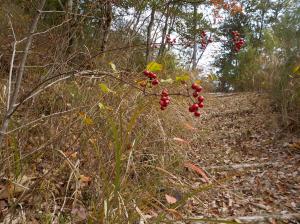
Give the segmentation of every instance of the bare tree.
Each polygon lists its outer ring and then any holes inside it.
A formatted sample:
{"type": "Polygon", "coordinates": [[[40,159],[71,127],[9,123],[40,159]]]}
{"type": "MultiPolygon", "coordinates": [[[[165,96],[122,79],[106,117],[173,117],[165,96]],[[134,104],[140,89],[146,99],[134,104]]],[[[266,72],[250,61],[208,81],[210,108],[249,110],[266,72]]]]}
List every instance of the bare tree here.
{"type": "Polygon", "coordinates": [[[147,35],[146,52],[146,62],[147,64],[150,60],[150,56],[151,42],[151,35],[154,23],[155,15],[156,10],[154,6],[153,6],[151,10],[150,21],[147,28],[147,35]]]}
{"type": "Polygon", "coordinates": [[[193,30],[194,34],[192,35],[194,35],[193,40],[194,43],[192,56],[192,65],[191,70],[195,70],[197,66],[197,31],[196,33],[197,27],[197,12],[198,6],[195,2],[195,4],[193,4],[193,27],[194,25],[193,30]]]}
{"type": "MultiPolygon", "coordinates": [[[[24,51],[23,56],[20,63],[19,68],[16,73],[14,81],[16,82],[13,86],[13,77],[12,77],[14,58],[14,53],[13,54],[11,63],[11,67],[9,76],[8,87],[9,90],[7,96],[7,111],[5,112],[3,120],[0,131],[0,147],[2,147],[2,143],[8,127],[10,119],[13,114],[18,98],[25,70],[25,67],[30,48],[31,48],[33,38],[43,9],[46,2],[46,0],[41,0],[40,4],[38,8],[38,12],[34,18],[31,25],[29,32],[28,37],[25,39],[26,43],[24,51]]],[[[19,42],[15,39],[14,46],[14,51],[16,50],[16,45],[21,42],[19,42]]]]}
{"type": "Polygon", "coordinates": [[[102,8],[103,12],[102,13],[102,23],[101,21],[102,27],[101,25],[103,35],[102,36],[101,44],[100,48],[101,52],[103,52],[105,51],[108,40],[109,37],[112,20],[112,2],[109,0],[108,0],[103,3],[102,8]]]}

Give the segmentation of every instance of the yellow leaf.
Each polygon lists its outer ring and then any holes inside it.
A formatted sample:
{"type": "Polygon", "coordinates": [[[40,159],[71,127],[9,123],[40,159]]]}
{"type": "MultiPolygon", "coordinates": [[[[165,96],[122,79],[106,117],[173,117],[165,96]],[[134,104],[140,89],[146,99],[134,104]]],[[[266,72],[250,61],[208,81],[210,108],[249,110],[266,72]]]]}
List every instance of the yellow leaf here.
{"type": "Polygon", "coordinates": [[[117,72],[116,67],[116,66],[113,62],[109,62],[109,64],[114,72],[117,72]]]}
{"type": "Polygon", "coordinates": [[[98,105],[99,109],[101,110],[106,109],[106,106],[100,102],[98,105]]]}
{"type": "Polygon", "coordinates": [[[85,117],[84,119],[84,123],[87,125],[92,125],[93,124],[93,120],[89,117],[85,117]]]}
{"type": "Polygon", "coordinates": [[[185,75],[177,76],[176,77],[176,81],[179,82],[185,82],[189,80],[190,78],[189,74],[183,74],[185,75]]]}
{"type": "Polygon", "coordinates": [[[153,61],[151,62],[147,65],[146,70],[153,72],[161,71],[163,68],[162,64],[157,63],[153,61]]]}
{"type": "Polygon", "coordinates": [[[300,65],[298,66],[297,66],[293,69],[293,73],[297,73],[300,74],[300,65]]]}
{"type": "Polygon", "coordinates": [[[196,80],[195,83],[199,85],[203,82],[200,80],[196,80]]]}
{"type": "Polygon", "coordinates": [[[107,84],[101,83],[100,82],[99,86],[101,90],[105,93],[111,92],[111,90],[105,85],[107,84]]]}
{"type": "Polygon", "coordinates": [[[83,112],[79,112],[80,117],[81,116],[85,116],[85,113],[83,112]]]}

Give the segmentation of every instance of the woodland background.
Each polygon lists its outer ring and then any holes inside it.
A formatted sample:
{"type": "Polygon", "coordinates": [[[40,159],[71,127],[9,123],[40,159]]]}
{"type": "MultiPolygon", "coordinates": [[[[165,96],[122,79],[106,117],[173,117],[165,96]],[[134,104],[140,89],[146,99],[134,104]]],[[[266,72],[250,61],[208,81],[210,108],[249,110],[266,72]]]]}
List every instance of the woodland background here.
{"type": "MultiPolygon", "coordinates": [[[[299,134],[300,119],[300,6],[297,0],[224,1],[220,0],[153,0],[149,1],[135,0],[0,0],[0,115],[2,123],[0,137],[0,216],[2,220],[15,220],[26,223],[78,223],[83,222],[96,223],[141,223],[150,216],[160,223],[182,218],[177,209],[192,195],[200,192],[189,190],[188,184],[184,183],[186,196],[162,197],[175,183],[166,183],[165,176],[177,172],[185,176],[179,165],[189,157],[186,148],[193,150],[192,141],[200,142],[206,132],[197,132],[194,126],[204,127],[201,122],[211,128],[208,114],[216,108],[224,110],[212,102],[203,113],[203,117],[196,118],[188,113],[189,99],[181,94],[194,81],[202,84],[208,101],[212,92],[226,92],[250,95],[242,100],[256,99],[253,108],[270,108],[269,113],[276,114],[276,127],[287,133],[299,134]],[[142,71],[154,63],[161,83],[153,88],[150,84],[144,90],[145,78],[142,71]],[[167,88],[173,94],[170,108],[160,112],[159,98],[162,88],[167,88]],[[233,51],[232,31],[238,31],[246,43],[239,52],[233,51]],[[201,62],[210,50],[215,59],[209,74],[204,72],[201,62]],[[201,45],[203,30],[213,42],[201,45]],[[165,209],[163,200],[178,206],[165,209]],[[157,210],[158,215],[144,215],[145,211],[157,210]],[[168,35],[177,41],[172,43],[167,41],[168,35]]],[[[232,98],[225,106],[239,108],[239,99],[232,98]]],[[[205,191],[208,184],[200,189],[205,191]]],[[[206,179],[206,174],[199,172],[206,179]]]]}

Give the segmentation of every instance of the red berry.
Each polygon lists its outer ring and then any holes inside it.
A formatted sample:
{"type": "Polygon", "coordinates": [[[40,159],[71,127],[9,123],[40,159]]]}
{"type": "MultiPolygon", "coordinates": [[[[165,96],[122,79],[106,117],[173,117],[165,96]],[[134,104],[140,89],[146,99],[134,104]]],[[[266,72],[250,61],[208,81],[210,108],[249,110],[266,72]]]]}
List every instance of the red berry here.
{"type": "Polygon", "coordinates": [[[199,86],[195,83],[193,83],[191,88],[193,89],[197,89],[199,86]]]}
{"type": "Polygon", "coordinates": [[[159,83],[158,79],[154,79],[152,82],[152,85],[158,85],[159,83]]]}
{"type": "Polygon", "coordinates": [[[157,77],[157,75],[155,73],[151,72],[150,72],[148,76],[150,78],[156,79],[157,77]]]}
{"type": "Polygon", "coordinates": [[[202,102],[198,104],[199,108],[203,108],[204,107],[204,103],[202,102]]]}
{"type": "Polygon", "coordinates": [[[164,102],[168,105],[169,103],[170,105],[170,100],[165,100],[164,102]]]}
{"type": "Polygon", "coordinates": [[[196,111],[195,113],[194,111],[194,116],[199,117],[200,117],[201,113],[200,115],[200,112],[196,111]]]}
{"type": "Polygon", "coordinates": [[[197,111],[199,107],[199,105],[195,103],[196,104],[194,104],[191,106],[193,110],[193,111],[197,111]]]}
{"type": "Polygon", "coordinates": [[[189,107],[189,112],[194,112],[194,108],[193,110],[192,106],[189,107]]]}
{"type": "Polygon", "coordinates": [[[194,96],[195,98],[198,97],[198,92],[195,91],[193,94],[193,98],[194,96]]]}
{"type": "Polygon", "coordinates": [[[150,72],[146,70],[143,71],[144,75],[149,76],[150,72]]]}
{"type": "Polygon", "coordinates": [[[199,96],[198,99],[199,103],[202,103],[203,102],[205,98],[203,96],[199,96]]]}
{"type": "Polygon", "coordinates": [[[202,91],[202,87],[201,86],[197,86],[196,90],[197,92],[201,92],[202,91]]]}
{"type": "Polygon", "coordinates": [[[163,100],[160,100],[160,104],[162,107],[166,107],[168,104],[169,103],[165,103],[167,102],[163,100]]]}
{"type": "Polygon", "coordinates": [[[168,96],[168,91],[165,89],[163,90],[161,95],[164,96],[168,96]]]}

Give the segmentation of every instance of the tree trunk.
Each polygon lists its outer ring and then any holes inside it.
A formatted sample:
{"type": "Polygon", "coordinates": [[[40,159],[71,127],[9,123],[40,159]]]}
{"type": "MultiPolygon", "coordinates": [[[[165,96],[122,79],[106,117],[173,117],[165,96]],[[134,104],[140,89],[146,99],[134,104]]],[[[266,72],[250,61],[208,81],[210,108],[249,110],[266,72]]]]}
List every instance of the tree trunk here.
{"type": "Polygon", "coordinates": [[[197,65],[197,31],[196,33],[197,29],[197,8],[198,8],[197,4],[194,4],[193,8],[194,8],[193,18],[194,28],[193,27],[194,31],[194,37],[193,39],[194,43],[192,57],[192,67],[191,69],[192,71],[196,69],[197,65]]]}
{"type": "Polygon", "coordinates": [[[100,49],[102,53],[103,52],[107,49],[106,48],[110,32],[111,25],[112,21],[112,5],[111,1],[107,1],[104,4],[103,9],[103,13],[102,30],[103,33],[101,43],[100,49]]]}
{"type": "MultiPolygon", "coordinates": [[[[74,21],[70,21],[68,24],[67,39],[68,37],[67,50],[68,54],[70,54],[73,50],[74,41],[75,37],[73,33],[73,25],[74,21]]],[[[66,9],[67,13],[66,20],[68,20],[72,18],[73,17],[72,12],[73,14],[73,0],[68,0],[66,3],[66,9]]]]}
{"type": "Polygon", "coordinates": [[[157,57],[158,58],[159,58],[164,55],[165,48],[166,44],[165,41],[167,33],[168,28],[168,24],[170,15],[170,10],[169,5],[166,12],[166,15],[164,27],[162,32],[162,36],[161,43],[157,57]]]}
{"type": "MultiPolygon", "coordinates": [[[[9,123],[11,117],[14,112],[16,104],[19,94],[23,77],[23,75],[25,71],[25,67],[28,55],[32,44],[33,36],[34,32],[36,32],[37,26],[41,15],[41,11],[42,11],[46,2],[46,0],[41,0],[37,15],[35,17],[32,22],[29,32],[22,59],[21,60],[19,68],[17,72],[16,77],[14,88],[13,87],[11,95],[7,98],[10,99],[7,103],[8,105],[7,110],[4,116],[0,131],[0,147],[2,147],[3,140],[7,130],[9,123]]],[[[10,86],[13,83],[9,83],[10,86]]]]}
{"type": "Polygon", "coordinates": [[[153,7],[151,11],[150,20],[147,30],[147,37],[146,54],[146,62],[147,64],[150,60],[150,56],[151,40],[151,34],[154,22],[155,14],[155,8],[153,7]]]}

